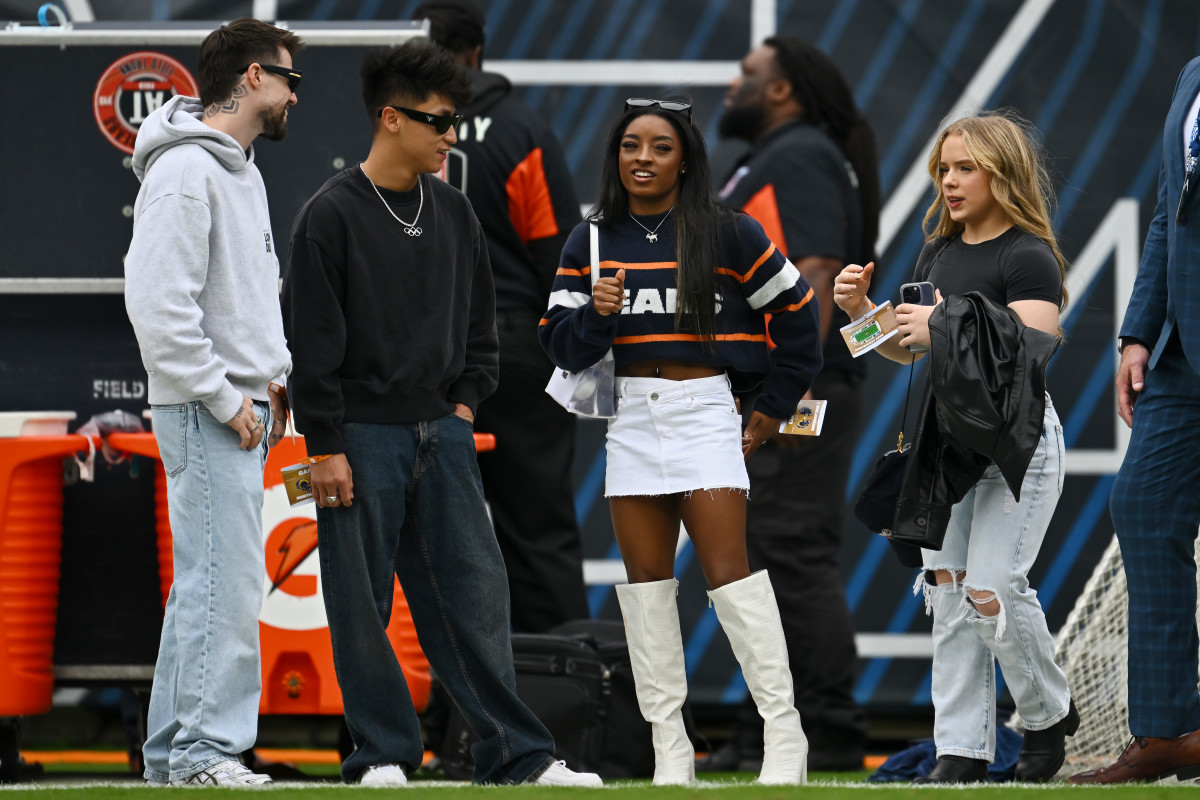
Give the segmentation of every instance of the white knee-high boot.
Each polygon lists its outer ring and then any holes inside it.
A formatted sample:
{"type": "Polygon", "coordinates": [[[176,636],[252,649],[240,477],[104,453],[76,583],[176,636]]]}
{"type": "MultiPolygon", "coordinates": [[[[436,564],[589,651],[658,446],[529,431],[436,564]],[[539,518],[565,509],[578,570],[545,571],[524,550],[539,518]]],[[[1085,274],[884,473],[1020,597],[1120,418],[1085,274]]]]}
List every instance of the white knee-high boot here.
{"type": "Polygon", "coordinates": [[[694,750],[685,728],[681,711],[687,692],[683,647],[676,599],[679,581],[669,580],[615,586],[624,621],[639,707],[645,719],[651,723],[655,761],[654,784],[691,784],[696,782],[694,750]]]}
{"type": "Polygon", "coordinates": [[[758,782],[766,784],[802,784],[807,782],[808,742],[801,725],[800,716],[794,705],[794,693],[786,646],[777,603],[767,572],[759,571],[746,578],[707,592],[739,663],[751,694],[764,721],[764,761],[758,782]]]}

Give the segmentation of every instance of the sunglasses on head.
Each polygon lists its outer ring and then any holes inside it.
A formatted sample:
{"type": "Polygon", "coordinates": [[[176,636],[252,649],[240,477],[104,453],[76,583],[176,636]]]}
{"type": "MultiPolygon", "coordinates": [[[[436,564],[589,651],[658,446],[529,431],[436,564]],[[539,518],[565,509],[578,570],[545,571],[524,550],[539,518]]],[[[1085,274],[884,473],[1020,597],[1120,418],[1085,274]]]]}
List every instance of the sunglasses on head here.
{"type": "Polygon", "coordinates": [[[658,106],[664,110],[679,113],[685,113],[690,124],[692,121],[692,104],[675,101],[669,101],[647,98],[628,98],[625,102],[625,111],[635,108],[658,106]]]}
{"type": "Polygon", "coordinates": [[[381,117],[386,108],[391,108],[404,114],[413,120],[433,126],[439,135],[443,135],[452,127],[457,128],[465,118],[461,115],[453,114],[438,115],[393,105],[380,109],[377,115],[381,117]]]}
{"type": "MultiPolygon", "coordinates": [[[[294,93],[297,91],[302,79],[302,73],[298,69],[270,64],[265,64],[259,63],[260,68],[267,71],[285,78],[288,84],[290,91],[294,93]]],[[[253,64],[247,64],[235,71],[239,74],[245,72],[253,64]]]]}

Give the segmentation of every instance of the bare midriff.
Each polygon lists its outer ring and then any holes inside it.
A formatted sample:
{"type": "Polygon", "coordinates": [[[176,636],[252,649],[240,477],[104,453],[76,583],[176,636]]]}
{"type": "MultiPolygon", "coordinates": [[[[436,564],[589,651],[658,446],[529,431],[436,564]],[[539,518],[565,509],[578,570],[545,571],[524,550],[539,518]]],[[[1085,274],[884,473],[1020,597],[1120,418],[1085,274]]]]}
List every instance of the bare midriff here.
{"type": "Polygon", "coordinates": [[[617,376],[630,377],[649,377],[677,381],[690,380],[716,376],[724,374],[724,370],[710,366],[684,362],[661,360],[640,362],[623,366],[616,371],[617,376]]]}

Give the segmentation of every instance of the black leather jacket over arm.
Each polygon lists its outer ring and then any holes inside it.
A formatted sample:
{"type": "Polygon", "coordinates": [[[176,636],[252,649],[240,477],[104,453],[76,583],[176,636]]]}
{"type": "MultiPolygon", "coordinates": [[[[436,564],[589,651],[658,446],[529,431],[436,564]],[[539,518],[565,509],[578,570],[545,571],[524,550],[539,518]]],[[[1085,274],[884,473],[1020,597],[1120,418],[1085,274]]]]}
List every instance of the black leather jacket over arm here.
{"type": "Polygon", "coordinates": [[[1026,470],[1039,443],[1045,409],[1045,370],[1062,339],[1023,324],[1013,310],[995,303],[974,291],[948,297],[936,307],[929,319],[931,343],[929,376],[898,501],[893,539],[940,550],[952,508],[981,477],[991,462],[996,464],[1017,501],[1026,470]]]}

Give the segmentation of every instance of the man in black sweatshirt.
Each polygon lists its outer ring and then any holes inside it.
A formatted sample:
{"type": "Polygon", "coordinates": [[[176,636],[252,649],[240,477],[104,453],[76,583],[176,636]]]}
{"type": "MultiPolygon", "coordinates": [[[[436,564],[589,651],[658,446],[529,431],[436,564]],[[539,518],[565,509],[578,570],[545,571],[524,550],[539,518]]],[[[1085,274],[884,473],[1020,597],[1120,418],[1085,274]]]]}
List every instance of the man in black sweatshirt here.
{"type": "Polygon", "coordinates": [[[590,617],[583,578],[581,538],[575,512],[571,475],[575,438],[575,418],[543,391],[554,367],[537,340],[537,329],[546,307],[566,237],[580,220],[579,206],[559,142],[547,122],[512,96],[512,84],[502,75],[481,71],[485,38],[483,13],[473,0],[425,0],[413,12],[414,19],[429,19],[431,39],[451,51],[468,72],[474,97],[463,111],[464,123],[446,164],[445,179],[466,194],[480,221],[488,247],[497,298],[497,325],[503,378],[496,392],[478,408],[477,429],[497,435],[496,450],[480,454],[479,462],[486,498],[508,573],[514,632],[542,633],[565,621],[590,617]]]}
{"type": "Polygon", "coordinates": [[[422,40],[370,53],[361,70],[363,98],[375,130],[367,160],[332,177],[306,204],[295,222],[283,291],[284,323],[294,362],[290,395],[297,426],[306,436],[311,472],[317,514],[322,586],[345,715],[356,749],[342,764],[343,780],[378,786],[400,786],[423,759],[420,728],[404,678],[386,633],[395,576],[400,579],[425,655],[481,741],[472,747],[476,782],[599,786],[596,774],[576,774],[554,759],[554,738],[516,695],[504,564],[484,505],[472,430],[475,408],[496,386],[498,369],[494,290],[487,251],[480,225],[464,195],[428,174],[441,170],[461,122],[454,109],[471,98],[467,79],[447,52],[422,40]]]}

